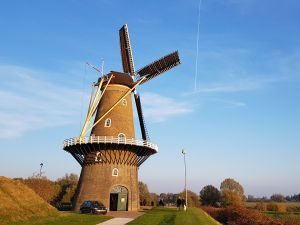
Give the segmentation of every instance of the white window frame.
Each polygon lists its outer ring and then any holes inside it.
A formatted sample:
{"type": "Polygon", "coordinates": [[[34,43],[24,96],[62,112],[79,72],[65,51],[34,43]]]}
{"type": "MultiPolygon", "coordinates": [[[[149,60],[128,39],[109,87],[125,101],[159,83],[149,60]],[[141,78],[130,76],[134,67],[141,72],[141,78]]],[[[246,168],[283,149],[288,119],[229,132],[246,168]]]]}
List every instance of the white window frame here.
{"type": "Polygon", "coordinates": [[[122,100],[122,104],[123,106],[127,106],[127,101],[124,97],[122,100]]]}
{"type": "Polygon", "coordinates": [[[123,142],[125,143],[126,141],[126,135],[124,133],[119,133],[118,136],[119,143],[120,142],[124,143],[123,142]]]}
{"type": "Polygon", "coordinates": [[[119,170],[117,168],[113,168],[112,172],[112,176],[118,176],[119,174],[119,170]],[[115,173],[116,170],[116,175],[115,173]]]}
{"type": "Polygon", "coordinates": [[[107,118],[104,123],[104,127],[111,127],[112,120],[109,118],[107,118]]]}
{"type": "Polygon", "coordinates": [[[101,153],[99,152],[97,152],[95,158],[95,162],[102,162],[101,153]]]}

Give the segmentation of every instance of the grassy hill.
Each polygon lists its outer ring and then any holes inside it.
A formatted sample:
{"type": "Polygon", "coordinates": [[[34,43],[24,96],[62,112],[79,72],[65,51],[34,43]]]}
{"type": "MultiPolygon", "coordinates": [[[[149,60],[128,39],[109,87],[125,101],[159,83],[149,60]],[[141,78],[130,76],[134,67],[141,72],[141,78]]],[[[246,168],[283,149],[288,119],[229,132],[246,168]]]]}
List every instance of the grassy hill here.
{"type": "Polygon", "coordinates": [[[1,176],[0,177],[0,224],[6,224],[8,220],[11,222],[16,221],[27,220],[33,217],[41,217],[49,216],[58,215],[58,211],[53,207],[47,203],[40,197],[31,189],[24,184],[19,181],[14,180],[1,176]]]}
{"type": "Polygon", "coordinates": [[[46,202],[30,188],[26,185],[20,181],[14,180],[4,177],[0,177],[0,225],[69,225],[94,225],[112,218],[108,216],[90,215],[71,213],[64,212],[60,212],[46,202]]]}

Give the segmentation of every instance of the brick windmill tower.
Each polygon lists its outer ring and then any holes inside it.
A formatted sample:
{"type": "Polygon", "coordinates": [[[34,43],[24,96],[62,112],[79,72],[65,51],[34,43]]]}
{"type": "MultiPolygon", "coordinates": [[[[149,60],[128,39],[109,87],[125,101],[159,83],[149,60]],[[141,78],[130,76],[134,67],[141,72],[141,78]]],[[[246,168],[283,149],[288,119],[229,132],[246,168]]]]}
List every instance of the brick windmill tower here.
{"type": "Polygon", "coordinates": [[[78,162],[82,167],[81,173],[74,203],[74,210],[77,211],[84,200],[93,200],[102,202],[110,211],[136,211],[139,207],[138,174],[138,167],[151,155],[157,153],[158,149],[157,145],[150,142],[146,128],[142,111],[140,97],[136,89],[139,85],[143,84],[164,72],[180,64],[180,60],[177,51],[170,54],[144,67],[136,72],[134,66],[127,25],[124,25],[119,32],[123,72],[117,72],[113,71],[100,77],[96,83],[94,83],[86,120],[79,137],[77,137],[65,140],[63,149],[71,154],[78,162]],[[141,131],[142,141],[135,138],[132,102],[132,93],[135,100],[141,131]]]}

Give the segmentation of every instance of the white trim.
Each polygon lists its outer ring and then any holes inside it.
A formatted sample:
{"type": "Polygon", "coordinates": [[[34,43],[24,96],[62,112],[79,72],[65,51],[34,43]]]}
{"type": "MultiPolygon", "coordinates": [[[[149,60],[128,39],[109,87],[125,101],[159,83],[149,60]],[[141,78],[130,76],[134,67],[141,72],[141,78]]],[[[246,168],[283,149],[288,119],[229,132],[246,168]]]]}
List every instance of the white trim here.
{"type": "Polygon", "coordinates": [[[112,172],[112,176],[118,176],[119,174],[119,170],[117,168],[113,168],[112,172]],[[116,175],[115,173],[116,170],[116,175]]]}
{"type": "Polygon", "coordinates": [[[123,106],[127,106],[127,101],[124,97],[124,99],[122,99],[122,104],[123,106]]]}
{"type": "MultiPolygon", "coordinates": [[[[108,136],[89,136],[85,137],[77,137],[71,138],[64,140],[63,145],[64,148],[75,145],[79,144],[80,145],[98,143],[96,144],[105,143],[124,144],[124,142],[121,143],[119,138],[118,137],[108,136]]],[[[133,138],[126,138],[125,143],[131,145],[148,147],[158,152],[158,147],[156,144],[143,140],[141,140],[133,138]]]]}
{"type": "Polygon", "coordinates": [[[99,152],[97,152],[95,158],[95,162],[101,162],[102,161],[101,157],[101,153],[99,152]]]}
{"type": "Polygon", "coordinates": [[[122,142],[126,142],[126,135],[123,133],[119,133],[118,136],[119,141],[122,142]]]}
{"type": "Polygon", "coordinates": [[[109,118],[107,118],[104,123],[104,127],[111,127],[112,120],[109,118]]]}

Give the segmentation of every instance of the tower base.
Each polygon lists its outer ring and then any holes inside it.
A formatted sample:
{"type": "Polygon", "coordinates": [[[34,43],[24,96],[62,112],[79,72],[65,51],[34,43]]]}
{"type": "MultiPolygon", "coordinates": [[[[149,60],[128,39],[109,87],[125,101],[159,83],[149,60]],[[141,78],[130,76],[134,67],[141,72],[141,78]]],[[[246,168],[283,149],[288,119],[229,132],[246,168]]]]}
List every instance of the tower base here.
{"type": "Polygon", "coordinates": [[[139,208],[139,200],[138,177],[138,170],[137,166],[133,165],[121,164],[107,164],[98,163],[92,164],[83,165],[76,194],[74,200],[74,211],[80,211],[80,206],[84,201],[89,200],[102,202],[106,206],[109,211],[137,211],[139,208]]]}

